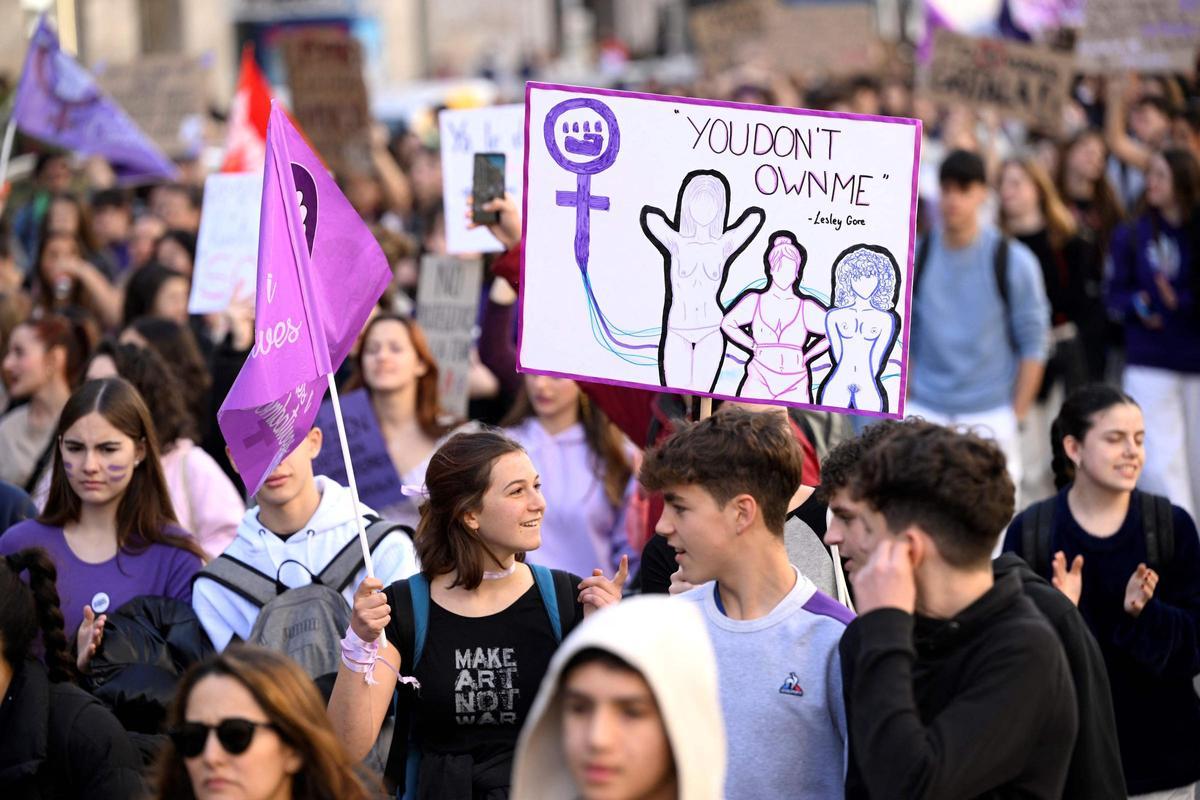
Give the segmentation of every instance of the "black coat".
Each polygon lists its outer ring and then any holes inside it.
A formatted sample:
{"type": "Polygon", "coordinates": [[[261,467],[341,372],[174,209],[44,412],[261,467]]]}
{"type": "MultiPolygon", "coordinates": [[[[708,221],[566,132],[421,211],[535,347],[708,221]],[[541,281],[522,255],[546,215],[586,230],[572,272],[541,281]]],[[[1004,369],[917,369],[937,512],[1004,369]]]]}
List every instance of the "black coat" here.
{"type": "Polygon", "coordinates": [[[1007,575],[951,620],[916,617],[896,608],[883,608],[861,615],[848,626],[839,647],[851,747],[845,797],[906,800],[969,800],[973,798],[1037,800],[1057,800],[1062,794],[1077,733],[1077,705],[1066,657],[1055,632],[1026,596],[1016,575],[1007,575]]]}
{"type": "Polygon", "coordinates": [[[124,800],[143,796],[144,790],[140,775],[141,759],[118,721],[99,701],[72,684],[50,683],[45,668],[40,662],[28,660],[16,670],[7,693],[0,704],[0,796],[8,800],[124,800]]]}
{"type": "Polygon", "coordinates": [[[998,579],[1013,572],[1020,577],[1025,594],[1052,625],[1063,646],[1075,688],[1079,718],[1079,727],[1062,800],[1123,800],[1127,797],[1122,767],[1110,684],[1102,653],[1080,612],[1065,595],[1036,573],[1019,557],[1012,553],[1005,553],[993,561],[993,572],[998,579]]]}

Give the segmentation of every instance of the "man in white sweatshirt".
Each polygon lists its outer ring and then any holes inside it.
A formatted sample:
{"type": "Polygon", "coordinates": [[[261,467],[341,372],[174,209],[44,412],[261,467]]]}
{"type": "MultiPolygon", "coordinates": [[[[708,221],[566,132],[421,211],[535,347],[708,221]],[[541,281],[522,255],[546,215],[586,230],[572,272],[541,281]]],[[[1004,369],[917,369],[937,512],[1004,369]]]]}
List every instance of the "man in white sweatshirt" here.
{"type": "MultiPolygon", "coordinates": [[[[272,472],[256,495],[257,505],[246,511],[233,541],[223,553],[291,588],[305,585],[358,536],[354,505],[349,490],[325,476],[313,476],[312,463],[322,446],[322,431],[314,426],[298,447],[272,472]]],[[[222,651],[234,637],[245,641],[256,621],[260,608],[237,592],[200,573],[194,582],[192,606],[215,647],[222,651]]],[[[386,585],[416,573],[418,566],[411,540],[403,530],[396,530],[384,536],[372,553],[376,577],[386,585]]],[[[352,608],[354,591],[367,575],[363,566],[341,594],[352,608]]],[[[360,503],[358,513],[370,516],[374,511],[360,503]]]]}

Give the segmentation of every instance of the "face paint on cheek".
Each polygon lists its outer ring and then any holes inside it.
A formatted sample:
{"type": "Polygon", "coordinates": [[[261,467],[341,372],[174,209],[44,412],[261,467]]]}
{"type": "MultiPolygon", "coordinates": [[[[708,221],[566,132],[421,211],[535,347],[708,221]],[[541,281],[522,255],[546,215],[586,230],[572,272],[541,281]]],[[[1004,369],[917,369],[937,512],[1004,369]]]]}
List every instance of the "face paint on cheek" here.
{"type": "Polygon", "coordinates": [[[67,474],[73,474],[73,465],[69,462],[64,460],[63,465],[64,469],[67,474]]]}
{"type": "Polygon", "coordinates": [[[125,477],[129,470],[128,466],[115,465],[111,465],[106,468],[111,478],[118,481],[119,480],[125,477]]]}

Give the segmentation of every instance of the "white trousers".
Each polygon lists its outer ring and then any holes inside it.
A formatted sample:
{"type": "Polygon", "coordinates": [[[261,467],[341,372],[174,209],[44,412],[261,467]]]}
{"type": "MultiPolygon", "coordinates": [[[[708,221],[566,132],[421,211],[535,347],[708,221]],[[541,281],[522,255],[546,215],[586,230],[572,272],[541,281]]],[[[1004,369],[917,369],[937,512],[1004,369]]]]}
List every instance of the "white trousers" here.
{"type": "Polygon", "coordinates": [[[1144,366],[1127,366],[1124,376],[1124,390],[1141,406],[1146,426],[1145,449],[1145,465],[1138,484],[1143,490],[1167,497],[1194,517],[1200,505],[1200,376],[1144,366]]]}
{"type": "Polygon", "coordinates": [[[1130,796],[1129,800],[1196,800],[1197,796],[1197,784],[1193,784],[1186,786],[1168,790],[1130,796]]]}
{"type": "MultiPolygon", "coordinates": [[[[1022,461],[1022,483],[1018,490],[1024,504],[1029,505],[1056,494],[1052,465],[1051,427],[1061,408],[1064,398],[1064,390],[1061,382],[1056,382],[1052,387],[1045,402],[1033,402],[1024,422],[1020,427],[1020,449],[1022,461]]],[[[1022,510],[1023,506],[1018,505],[1017,510],[1022,510]]]]}
{"type": "MultiPolygon", "coordinates": [[[[1023,472],[1019,432],[1015,412],[1010,405],[982,412],[959,414],[947,414],[932,410],[915,401],[909,401],[906,406],[906,417],[921,417],[930,422],[946,426],[965,428],[980,436],[994,440],[1004,454],[1007,468],[1016,490],[1015,513],[1022,509],[1021,489],[1023,472]]],[[[1004,530],[997,531],[997,550],[1002,543],[1004,530]]]]}

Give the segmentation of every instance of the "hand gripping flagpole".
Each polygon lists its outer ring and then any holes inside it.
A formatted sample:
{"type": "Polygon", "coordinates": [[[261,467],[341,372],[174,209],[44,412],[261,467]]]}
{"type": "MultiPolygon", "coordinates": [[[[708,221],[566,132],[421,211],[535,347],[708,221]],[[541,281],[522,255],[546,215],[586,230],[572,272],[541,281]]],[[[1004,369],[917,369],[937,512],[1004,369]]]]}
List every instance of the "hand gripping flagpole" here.
{"type": "Polygon", "coordinates": [[[0,208],[3,207],[5,198],[3,194],[5,185],[7,180],[7,173],[16,131],[15,117],[10,116],[5,132],[3,142],[2,149],[0,149],[0,208]]]}

